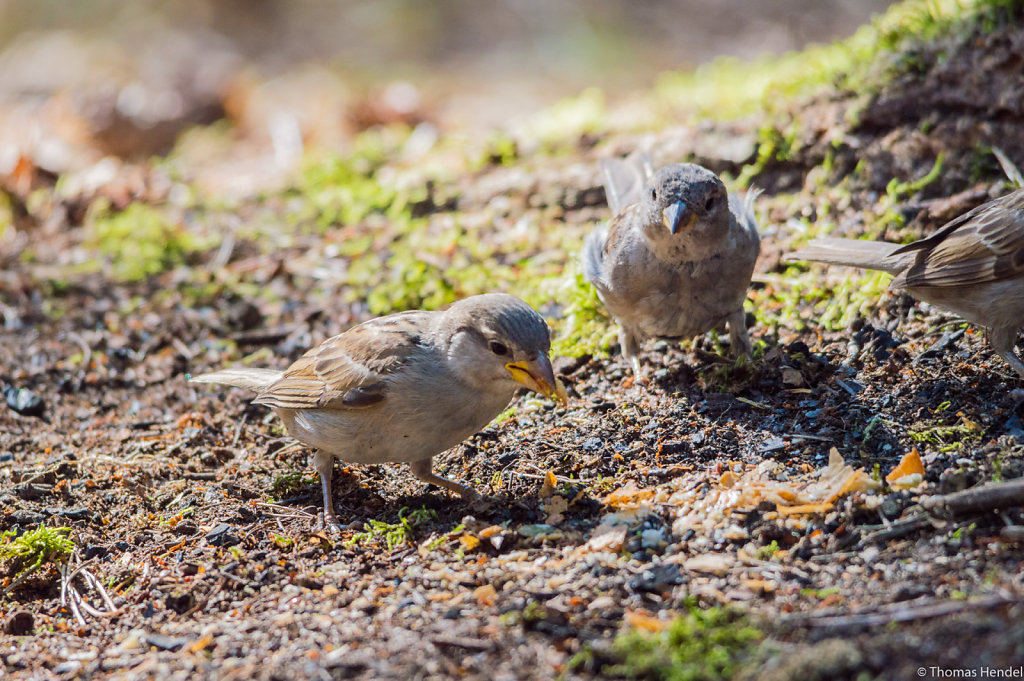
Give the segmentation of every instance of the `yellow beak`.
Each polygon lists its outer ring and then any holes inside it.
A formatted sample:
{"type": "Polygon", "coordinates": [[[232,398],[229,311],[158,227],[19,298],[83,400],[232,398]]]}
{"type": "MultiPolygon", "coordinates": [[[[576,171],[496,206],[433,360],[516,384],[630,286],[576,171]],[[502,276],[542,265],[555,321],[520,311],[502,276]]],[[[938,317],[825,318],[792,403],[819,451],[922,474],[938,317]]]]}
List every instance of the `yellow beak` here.
{"type": "Polygon", "coordinates": [[[515,380],[530,389],[553,400],[562,402],[564,404],[568,403],[567,394],[563,384],[554,375],[553,368],[547,355],[539,351],[537,357],[532,360],[508,363],[504,366],[512,375],[515,380]]]}

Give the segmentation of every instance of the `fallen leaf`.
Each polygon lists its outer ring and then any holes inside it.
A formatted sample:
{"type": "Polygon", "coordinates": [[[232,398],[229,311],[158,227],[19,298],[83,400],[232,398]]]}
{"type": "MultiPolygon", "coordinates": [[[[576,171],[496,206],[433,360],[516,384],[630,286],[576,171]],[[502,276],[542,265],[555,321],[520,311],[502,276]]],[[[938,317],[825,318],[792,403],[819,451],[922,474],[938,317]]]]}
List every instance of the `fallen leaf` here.
{"type": "Polygon", "coordinates": [[[925,468],[916,446],[912,450],[903,456],[899,463],[885,478],[886,482],[895,487],[908,488],[917,486],[923,479],[925,472],[925,468]]]}
{"type": "Polygon", "coordinates": [[[544,481],[538,495],[540,499],[545,499],[554,495],[557,485],[557,480],[552,472],[548,471],[544,477],[544,481]]]}
{"type": "Polygon", "coordinates": [[[625,507],[636,506],[654,496],[655,490],[648,488],[638,488],[631,482],[625,486],[608,494],[602,501],[603,504],[614,507],[625,507]]]}
{"type": "Polygon", "coordinates": [[[733,558],[727,554],[719,553],[706,553],[690,558],[683,563],[684,568],[690,571],[710,573],[717,575],[721,575],[728,571],[733,562],[733,558]]]}
{"type": "Polygon", "coordinates": [[[654,633],[662,631],[667,624],[661,620],[639,611],[627,611],[624,615],[625,621],[632,627],[639,630],[654,633]]]}
{"type": "Polygon", "coordinates": [[[476,588],[473,592],[473,596],[479,605],[484,606],[489,606],[493,605],[497,598],[497,592],[494,586],[490,584],[486,584],[476,588]]]}

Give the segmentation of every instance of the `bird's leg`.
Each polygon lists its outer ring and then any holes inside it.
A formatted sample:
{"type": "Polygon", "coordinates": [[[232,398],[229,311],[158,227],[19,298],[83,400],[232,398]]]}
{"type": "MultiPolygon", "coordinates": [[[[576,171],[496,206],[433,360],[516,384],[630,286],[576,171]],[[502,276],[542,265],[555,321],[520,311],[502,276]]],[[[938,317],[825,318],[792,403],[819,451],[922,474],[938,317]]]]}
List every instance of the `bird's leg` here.
{"type": "Polygon", "coordinates": [[[449,490],[457,494],[461,497],[469,501],[473,501],[479,498],[479,494],[473,489],[437,475],[432,472],[432,458],[427,458],[422,460],[410,462],[410,467],[414,475],[423,482],[430,483],[449,490]]]}
{"type": "Polygon", "coordinates": [[[640,348],[639,342],[635,335],[629,332],[623,327],[620,326],[619,333],[619,338],[620,344],[624,357],[628,359],[631,365],[635,381],[642,381],[646,380],[646,376],[642,372],[638,355],[640,348]]]}
{"type": "Polygon", "coordinates": [[[1024,379],[1024,362],[1015,354],[1014,347],[1017,335],[1017,328],[1013,325],[1008,325],[990,330],[989,337],[993,349],[1024,379]]]}
{"type": "Polygon", "coordinates": [[[334,459],[333,455],[322,450],[316,450],[314,454],[314,463],[321,480],[324,504],[324,511],[325,525],[329,529],[339,527],[339,523],[334,511],[332,492],[332,479],[334,459]]]}
{"type": "Polygon", "coordinates": [[[750,341],[746,325],[746,314],[742,307],[729,316],[727,321],[729,326],[730,342],[733,354],[737,356],[741,353],[745,354],[748,358],[752,358],[752,345],[750,341]]]}

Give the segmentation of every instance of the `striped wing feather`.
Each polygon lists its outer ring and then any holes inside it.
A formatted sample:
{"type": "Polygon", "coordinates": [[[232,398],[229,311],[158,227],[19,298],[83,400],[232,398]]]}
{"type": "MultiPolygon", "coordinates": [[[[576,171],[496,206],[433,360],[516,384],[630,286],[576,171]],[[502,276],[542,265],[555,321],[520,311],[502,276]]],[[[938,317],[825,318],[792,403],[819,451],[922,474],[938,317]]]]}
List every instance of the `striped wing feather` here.
{"type": "Polygon", "coordinates": [[[983,205],[952,221],[932,236],[901,248],[897,253],[917,251],[922,252],[917,260],[900,278],[900,285],[911,287],[930,286],[938,287],[972,285],[1002,280],[1024,274],[1024,190],[1018,190],[997,200],[983,205]]]}
{"type": "Polygon", "coordinates": [[[298,359],[273,383],[255,399],[254,403],[285,409],[366,408],[386,400],[388,389],[387,377],[423,350],[423,333],[428,327],[430,312],[417,311],[396,314],[368,321],[322,343],[298,359]]]}

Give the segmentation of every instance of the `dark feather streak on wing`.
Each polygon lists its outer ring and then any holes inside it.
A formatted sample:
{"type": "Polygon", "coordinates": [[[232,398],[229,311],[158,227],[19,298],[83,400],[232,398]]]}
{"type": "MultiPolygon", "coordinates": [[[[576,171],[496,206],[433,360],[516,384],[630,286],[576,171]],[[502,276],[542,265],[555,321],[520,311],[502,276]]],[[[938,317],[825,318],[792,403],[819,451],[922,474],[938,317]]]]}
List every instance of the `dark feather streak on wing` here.
{"type": "Polygon", "coordinates": [[[429,312],[408,312],[372,320],[325,341],[296,361],[279,380],[269,386],[254,402],[273,407],[293,409],[328,408],[366,408],[381,403],[387,396],[386,376],[402,366],[420,347],[420,333],[429,312]]]}
{"type": "MultiPolygon", "coordinates": [[[[902,284],[908,286],[962,286],[1002,280],[1024,273],[1024,191],[1019,191],[982,206],[955,220],[931,237],[916,243],[930,242],[930,248],[921,252],[917,262],[904,273],[902,284]]],[[[904,246],[903,252],[913,249],[904,246]]]]}

